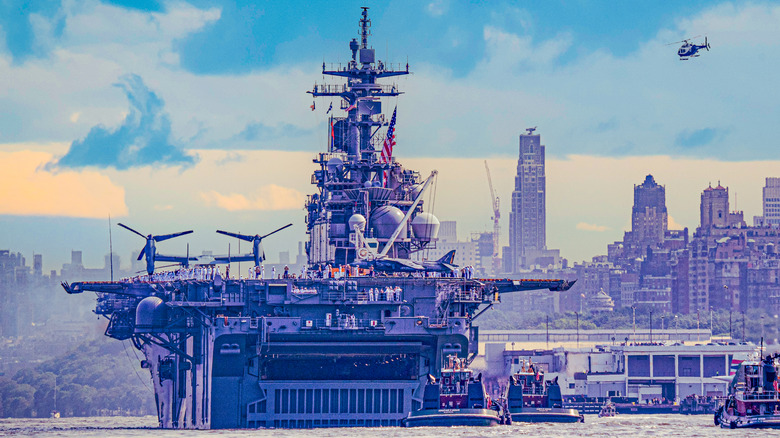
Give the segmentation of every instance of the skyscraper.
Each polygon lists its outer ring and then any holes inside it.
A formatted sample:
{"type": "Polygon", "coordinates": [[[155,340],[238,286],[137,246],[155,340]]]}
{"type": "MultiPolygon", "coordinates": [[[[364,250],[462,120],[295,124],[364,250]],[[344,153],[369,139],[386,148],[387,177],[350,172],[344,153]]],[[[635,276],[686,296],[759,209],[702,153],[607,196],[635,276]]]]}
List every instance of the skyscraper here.
{"type": "Polygon", "coordinates": [[[668,226],[668,215],[665,203],[665,187],[656,183],[652,175],[647,175],[645,180],[642,184],[634,186],[634,203],[632,209],[632,230],[630,236],[632,246],[639,249],[640,253],[645,251],[648,246],[655,247],[663,242],[668,226]]]}
{"type": "Polygon", "coordinates": [[[776,177],[768,177],[766,180],[766,184],[763,190],[763,216],[764,224],[770,226],[776,226],[780,225],[780,178],[776,177]]]}
{"type": "Polygon", "coordinates": [[[514,271],[537,263],[536,259],[546,250],[546,192],[545,169],[545,146],[540,144],[540,135],[534,133],[535,128],[529,128],[526,134],[519,135],[519,156],[515,186],[512,196],[509,230],[510,244],[514,271]]]}
{"type": "Polygon", "coordinates": [[[710,186],[702,192],[701,196],[700,213],[700,225],[702,229],[706,229],[714,227],[726,227],[729,223],[729,203],[728,188],[722,187],[719,182],[717,187],[713,188],[710,186]]]}

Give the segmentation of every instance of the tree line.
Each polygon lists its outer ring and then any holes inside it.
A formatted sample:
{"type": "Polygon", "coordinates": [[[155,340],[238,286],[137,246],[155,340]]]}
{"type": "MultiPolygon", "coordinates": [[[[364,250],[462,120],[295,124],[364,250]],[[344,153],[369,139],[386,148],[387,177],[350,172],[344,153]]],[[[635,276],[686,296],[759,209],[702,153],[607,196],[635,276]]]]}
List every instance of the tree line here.
{"type": "Polygon", "coordinates": [[[55,410],[60,412],[62,416],[91,416],[112,414],[131,415],[156,415],[149,371],[140,368],[140,362],[136,357],[132,345],[102,337],[96,340],[82,344],[68,353],[41,363],[37,366],[21,369],[12,376],[0,376],[0,417],[48,417],[55,410]]]}
{"type": "MultiPolygon", "coordinates": [[[[651,317],[649,309],[637,308],[634,313],[633,308],[619,308],[612,312],[586,312],[580,313],[570,312],[547,315],[543,312],[537,311],[520,312],[498,309],[494,307],[478,318],[474,323],[483,329],[496,330],[544,329],[549,325],[549,329],[576,329],[579,323],[579,329],[585,330],[602,329],[630,329],[634,327],[634,320],[637,329],[649,330],[651,317]]],[[[754,309],[743,314],[721,310],[712,312],[712,332],[714,337],[730,337],[736,341],[743,341],[743,320],[745,340],[758,344],[762,336],[767,345],[778,344],[780,337],[780,317],[768,314],[764,309],[754,309]]],[[[680,329],[710,329],[710,312],[703,312],[686,315],[652,312],[652,328],[669,330],[680,329]]]]}

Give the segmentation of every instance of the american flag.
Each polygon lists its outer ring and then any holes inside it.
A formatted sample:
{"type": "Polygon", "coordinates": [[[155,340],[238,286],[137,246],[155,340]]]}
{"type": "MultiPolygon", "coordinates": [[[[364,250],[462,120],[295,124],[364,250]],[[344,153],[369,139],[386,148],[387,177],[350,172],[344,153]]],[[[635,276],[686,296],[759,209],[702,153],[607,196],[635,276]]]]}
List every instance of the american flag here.
{"type": "MultiPolygon", "coordinates": [[[[380,163],[387,164],[391,163],[393,148],[395,145],[395,135],[394,131],[396,120],[396,116],[397,106],[394,110],[387,132],[387,135],[385,140],[383,146],[381,153],[380,163]]],[[[383,178],[385,188],[387,185],[388,171],[384,171],[383,178]]]]}

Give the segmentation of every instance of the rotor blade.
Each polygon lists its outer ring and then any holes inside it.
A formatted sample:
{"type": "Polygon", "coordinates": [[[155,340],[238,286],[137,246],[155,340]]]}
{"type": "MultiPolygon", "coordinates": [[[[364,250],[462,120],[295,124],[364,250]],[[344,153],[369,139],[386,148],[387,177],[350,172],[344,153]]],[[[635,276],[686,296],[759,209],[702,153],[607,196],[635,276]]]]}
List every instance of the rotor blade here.
{"type": "Polygon", "coordinates": [[[260,237],[261,240],[275,233],[280,231],[293,225],[294,224],[290,223],[278,229],[260,237]]]}
{"type": "Polygon", "coordinates": [[[190,230],[182,232],[165,235],[154,236],[153,239],[157,242],[159,242],[173,238],[183,235],[189,234],[194,232],[190,230]]]}
{"type": "Polygon", "coordinates": [[[146,246],[144,246],[140,252],[138,257],[137,260],[138,261],[142,260],[143,257],[145,253],[146,246]]]}
{"type": "Polygon", "coordinates": [[[227,232],[227,231],[218,230],[215,232],[225,235],[247,241],[251,242],[254,240],[254,236],[249,236],[236,233],[227,232]]]}
{"type": "Polygon", "coordinates": [[[140,236],[145,239],[148,237],[135,230],[121,223],[116,224],[140,236]]]}

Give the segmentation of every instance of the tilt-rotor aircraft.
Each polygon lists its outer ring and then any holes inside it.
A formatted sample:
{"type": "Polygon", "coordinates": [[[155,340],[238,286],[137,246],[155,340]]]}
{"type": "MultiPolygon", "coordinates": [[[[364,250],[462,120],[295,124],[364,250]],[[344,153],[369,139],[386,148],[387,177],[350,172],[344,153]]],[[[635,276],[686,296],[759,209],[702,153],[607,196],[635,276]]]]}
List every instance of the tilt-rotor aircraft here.
{"type": "MultiPolygon", "coordinates": [[[[234,256],[228,256],[225,262],[254,261],[255,266],[259,266],[265,258],[265,254],[262,244],[263,239],[293,225],[290,223],[262,236],[257,234],[253,236],[219,230],[216,231],[218,233],[253,243],[253,252],[249,254],[234,256]]],[[[215,260],[221,260],[223,257],[215,257],[215,260]]]]}
{"type": "Polygon", "coordinates": [[[140,252],[137,260],[146,259],[146,270],[149,275],[154,274],[156,262],[172,262],[187,267],[192,263],[200,265],[226,264],[235,262],[250,261],[254,261],[256,267],[265,260],[265,254],[261,243],[264,238],[293,225],[288,224],[270,233],[260,236],[261,235],[250,236],[218,230],[218,233],[223,234],[243,240],[253,242],[253,253],[232,256],[231,254],[215,256],[206,255],[200,256],[189,256],[189,249],[186,256],[175,256],[159,254],[156,247],[155,243],[192,233],[192,230],[164,235],[154,235],[150,234],[145,236],[141,233],[124,224],[120,223],[118,225],[146,239],[146,243],[140,252]]]}
{"type": "Polygon", "coordinates": [[[151,276],[154,272],[156,262],[172,262],[181,264],[186,267],[188,266],[190,261],[196,261],[197,258],[186,256],[170,256],[157,253],[155,242],[160,242],[184,235],[193,233],[193,230],[163,235],[156,235],[149,234],[145,236],[141,233],[122,223],[118,223],[118,225],[138,235],[146,240],[146,243],[140,252],[137,261],[145,257],[146,261],[146,271],[151,276]]]}

